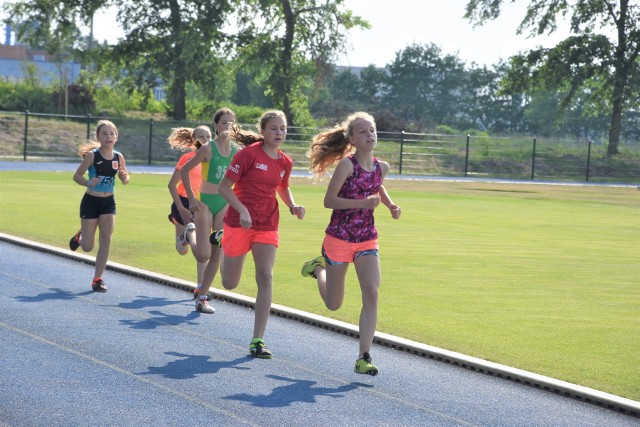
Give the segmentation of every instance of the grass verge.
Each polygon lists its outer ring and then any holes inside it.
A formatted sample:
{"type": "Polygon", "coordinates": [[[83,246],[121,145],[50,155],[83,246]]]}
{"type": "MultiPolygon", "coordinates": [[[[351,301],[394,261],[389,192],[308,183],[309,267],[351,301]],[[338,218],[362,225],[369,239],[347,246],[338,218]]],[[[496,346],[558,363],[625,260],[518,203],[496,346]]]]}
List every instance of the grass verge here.
{"type": "MultiPolygon", "coordinates": [[[[387,181],[386,185],[395,202],[403,207],[403,218],[394,222],[384,207],[376,211],[382,267],[378,330],[402,337],[575,383],[640,401],[640,294],[640,271],[637,258],[640,248],[640,192],[632,187],[612,187],[406,181],[387,181]]],[[[175,251],[173,229],[167,218],[171,201],[166,187],[168,175],[133,175],[131,186],[116,186],[118,213],[110,260],[188,280],[195,281],[195,262],[191,256],[180,257],[175,251]]],[[[360,294],[354,270],[349,270],[345,302],[341,310],[332,313],[324,307],[313,282],[300,276],[301,263],[318,255],[330,212],[322,207],[325,184],[315,185],[302,178],[291,181],[296,202],[307,206],[307,216],[300,222],[283,209],[280,228],[281,240],[274,273],[274,302],[356,324],[360,308],[360,294]]],[[[55,246],[66,247],[69,238],[79,227],[78,211],[83,189],[71,181],[71,173],[4,172],[0,172],[0,231],[55,246]]],[[[253,266],[249,257],[238,293],[255,297],[253,266]]],[[[213,286],[221,286],[217,277],[213,286]]]]}

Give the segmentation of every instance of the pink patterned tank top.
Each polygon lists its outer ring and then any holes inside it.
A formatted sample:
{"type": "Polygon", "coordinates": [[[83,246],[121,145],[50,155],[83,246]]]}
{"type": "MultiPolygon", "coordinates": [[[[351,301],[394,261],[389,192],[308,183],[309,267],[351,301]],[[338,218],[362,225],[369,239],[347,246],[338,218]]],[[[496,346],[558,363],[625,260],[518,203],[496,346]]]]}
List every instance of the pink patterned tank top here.
{"type": "MultiPolygon", "coordinates": [[[[377,238],[377,231],[375,227],[373,209],[347,209],[337,210],[333,210],[329,224],[325,231],[329,235],[342,240],[353,243],[358,243],[375,239],[377,238]]],[[[382,180],[382,172],[377,158],[373,157],[374,170],[370,172],[363,169],[352,154],[348,157],[353,165],[353,172],[351,176],[346,179],[338,194],[338,197],[349,199],[363,199],[371,195],[379,193],[380,187],[382,180]]]]}

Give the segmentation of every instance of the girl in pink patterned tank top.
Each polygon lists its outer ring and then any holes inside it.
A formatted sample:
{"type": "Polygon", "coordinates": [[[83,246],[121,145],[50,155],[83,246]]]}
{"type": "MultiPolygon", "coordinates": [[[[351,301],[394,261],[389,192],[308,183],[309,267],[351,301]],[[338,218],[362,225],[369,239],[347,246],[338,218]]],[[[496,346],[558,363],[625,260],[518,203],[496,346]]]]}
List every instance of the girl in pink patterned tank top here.
{"type": "Polygon", "coordinates": [[[393,219],[399,219],[401,212],[400,207],[393,203],[383,185],[383,181],[390,168],[389,164],[374,157],[373,152],[377,142],[375,121],[369,113],[357,112],[347,117],[343,123],[314,137],[308,156],[314,176],[318,181],[336,162],[337,165],[329,183],[324,200],[324,206],[333,210],[322,247],[322,255],[304,264],[302,268],[302,275],[315,277],[324,304],[331,310],[337,310],[343,304],[345,289],[345,280],[349,262],[354,264],[360,284],[363,304],[360,316],[359,331],[359,355],[353,371],[360,374],[378,375],[378,368],[373,365],[369,352],[373,341],[377,320],[378,292],[381,277],[378,253],[377,231],[374,222],[374,209],[381,203],[387,207],[393,219]]]}

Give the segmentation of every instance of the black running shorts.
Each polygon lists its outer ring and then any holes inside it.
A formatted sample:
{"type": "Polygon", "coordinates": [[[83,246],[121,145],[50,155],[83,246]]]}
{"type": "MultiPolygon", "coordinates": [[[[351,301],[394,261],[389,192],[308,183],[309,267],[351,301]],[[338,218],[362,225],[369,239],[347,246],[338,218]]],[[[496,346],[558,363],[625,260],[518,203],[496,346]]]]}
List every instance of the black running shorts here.
{"type": "Polygon", "coordinates": [[[97,197],[85,193],[80,204],[80,218],[85,219],[97,219],[100,215],[109,214],[116,215],[116,206],[115,199],[113,195],[106,197],[97,197]]]}

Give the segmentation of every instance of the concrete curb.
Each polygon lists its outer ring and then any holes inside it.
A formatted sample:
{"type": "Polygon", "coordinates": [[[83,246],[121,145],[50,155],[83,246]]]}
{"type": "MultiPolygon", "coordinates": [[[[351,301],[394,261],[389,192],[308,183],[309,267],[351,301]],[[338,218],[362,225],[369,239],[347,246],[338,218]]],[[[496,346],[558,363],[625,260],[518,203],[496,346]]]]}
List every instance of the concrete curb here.
{"type": "MultiPolygon", "coordinates": [[[[477,372],[505,379],[555,393],[559,395],[579,400],[634,417],[640,417],[640,402],[519,369],[416,342],[376,331],[373,343],[457,366],[477,372]]],[[[358,337],[358,326],[272,303],[271,314],[354,337],[358,337]]],[[[107,269],[187,291],[192,291],[195,285],[191,282],[109,261],[107,269]]],[[[5,234],[0,232],[0,240],[8,243],[86,263],[93,264],[95,259],[89,256],[5,234]]],[[[255,299],[223,290],[213,289],[210,293],[214,298],[253,308],[255,299]]]]}

